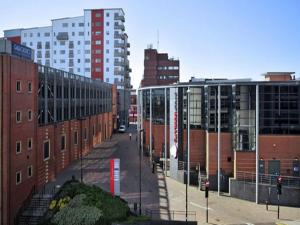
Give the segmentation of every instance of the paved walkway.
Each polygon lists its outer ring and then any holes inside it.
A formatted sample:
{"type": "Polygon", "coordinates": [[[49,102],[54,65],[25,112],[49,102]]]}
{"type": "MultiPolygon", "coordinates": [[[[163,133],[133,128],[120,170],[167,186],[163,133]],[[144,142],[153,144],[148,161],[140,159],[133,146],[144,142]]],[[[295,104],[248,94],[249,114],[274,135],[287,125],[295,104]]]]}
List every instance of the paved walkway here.
{"type": "MultiPolygon", "coordinates": [[[[99,186],[105,190],[109,191],[109,185],[110,179],[109,160],[112,158],[121,158],[121,197],[128,201],[129,204],[139,203],[139,161],[136,138],[136,133],[132,127],[127,131],[133,133],[131,141],[128,134],[115,134],[110,141],[106,141],[91,151],[88,155],[83,158],[83,174],[85,183],[99,186]]],[[[271,224],[276,224],[300,225],[300,208],[281,207],[281,220],[277,220],[277,212],[275,206],[271,206],[269,211],[266,211],[265,206],[246,201],[223,196],[218,197],[216,193],[210,191],[209,202],[209,224],[262,224],[266,225],[271,224]]],[[[142,203],[143,209],[151,209],[158,210],[159,214],[157,216],[163,219],[176,219],[185,220],[185,214],[181,215],[177,214],[173,215],[171,210],[185,211],[185,185],[165,176],[158,166],[157,171],[154,175],[149,166],[149,161],[145,157],[142,162],[142,203]]],[[[188,209],[196,212],[196,218],[199,224],[205,224],[205,211],[206,202],[203,192],[194,187],[189,187],[188,192],[188,209]]],[[[62,185],[65,181],[71,179],[73,174],[80,181],[80,160],[77,160],[64,170],[51,185],[62,185]]],[[[193,215],[189,219],[194,220],[193,215]]]]}

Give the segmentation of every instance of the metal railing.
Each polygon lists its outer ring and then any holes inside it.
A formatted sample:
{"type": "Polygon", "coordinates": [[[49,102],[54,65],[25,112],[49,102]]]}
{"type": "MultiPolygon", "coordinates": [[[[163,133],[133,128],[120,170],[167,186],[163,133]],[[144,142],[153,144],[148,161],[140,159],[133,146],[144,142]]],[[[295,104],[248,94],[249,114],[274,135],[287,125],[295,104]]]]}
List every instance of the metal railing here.
{"type": "MultiPolygon", "coordinates": [[[[256,181],[256,173],[249,172],[245,172],[241,171],[243,172],[236,172],[236,180],[252,183],[255,183],[256,181]]],[[[300,188],[300,177],[288,176],[281,176],[282,180],[282,185],[284,186],[300,188]]],[[[259,181],[257,181],[261,184],[271,185],[275,185],[277,182],[278,175],[268,174],[259,174],[259,181]]]]}
{"type": "Polygon", "coordinates": [[[187,215],[188,221],[196,221],[196,212],[194,211],[187,211],[187,214],[186,211],[174,210],[158,210],[146,209],[145,211],[145,215],[150,217],[152,219],[157,219],[166,218],[169,220],[173,220],[182,221],[186,219],[186,213],[187,215]]]}

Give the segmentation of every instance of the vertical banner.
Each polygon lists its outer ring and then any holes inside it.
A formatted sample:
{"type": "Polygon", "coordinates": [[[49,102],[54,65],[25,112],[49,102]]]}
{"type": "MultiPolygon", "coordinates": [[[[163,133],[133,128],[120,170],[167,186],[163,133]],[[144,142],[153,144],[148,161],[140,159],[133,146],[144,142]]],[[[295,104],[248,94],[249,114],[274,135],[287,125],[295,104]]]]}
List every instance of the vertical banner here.
{"type": "Polygon", "coordinates": [[[110,191],[113,195],[118,196],[120,196],[120,159],[116,158],[117,159],[111,159],[110,162],[110,191]]]}
{"type": "Polygon", "coordinates": [[[170,176],[173,178],[177,179],[178,169],[178,156],[177,158],[178,150],[178,122],[177,115],[178,117],[177,111],[178,113],[177,103],[178,103],[177,99],[178,91],[177,93],[177,88],[170,88],[170,115],[169,113],[170,119],[170,143],[170,176]]]}

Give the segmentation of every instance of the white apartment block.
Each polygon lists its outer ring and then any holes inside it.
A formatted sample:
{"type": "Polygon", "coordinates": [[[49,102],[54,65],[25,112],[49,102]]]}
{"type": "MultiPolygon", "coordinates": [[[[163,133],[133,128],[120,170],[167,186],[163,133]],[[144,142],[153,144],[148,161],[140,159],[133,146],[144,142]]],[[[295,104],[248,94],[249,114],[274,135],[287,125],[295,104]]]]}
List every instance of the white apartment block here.
{"type": "Polygon", "coordinates": [[[113,9],[85,9],[83,16],[55,19],[51,20],[51,26],[8,30],[4,31],[4,36],[10,40],[18,42],[35,50],[35,62],[41,64],[84,76],[102,80],[109,83],[117,85],[117,89],[122,90],[130,89],[130,80],[129,73],[131,72],[127,56],[129,55],[127,37],[124,24],[125,20],[123,10],[119,8],[113,9]]]}

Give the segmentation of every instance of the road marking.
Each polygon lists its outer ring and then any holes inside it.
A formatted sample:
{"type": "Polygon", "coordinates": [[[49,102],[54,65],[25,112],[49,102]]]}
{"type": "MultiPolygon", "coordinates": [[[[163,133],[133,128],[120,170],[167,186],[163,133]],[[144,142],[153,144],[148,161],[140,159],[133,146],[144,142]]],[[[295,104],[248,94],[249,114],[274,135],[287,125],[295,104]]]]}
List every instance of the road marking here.
{"type": "MultiPolygon", "coordinates": [[[[191,205],[201,208],[206,210],[206,207],[205,207],[193,202],[190,202],[191,205]]],[[[208,210],[212,210],[214,209],[208,208],[208,210]]]]}
{"type": "Polygon", "coordinates": [[[246,225],[255,225],[251,223],[250,223],[246,223],[246,225]]]}

